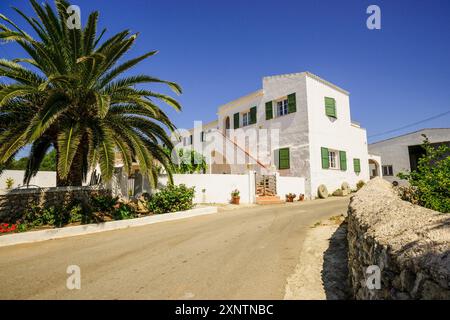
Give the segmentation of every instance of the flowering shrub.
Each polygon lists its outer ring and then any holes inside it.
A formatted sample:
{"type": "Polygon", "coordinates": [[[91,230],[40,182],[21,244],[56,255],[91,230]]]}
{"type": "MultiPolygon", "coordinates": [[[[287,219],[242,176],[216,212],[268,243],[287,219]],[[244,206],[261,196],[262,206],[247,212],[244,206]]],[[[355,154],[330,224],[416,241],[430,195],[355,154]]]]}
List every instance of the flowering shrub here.
{"type": "Polygon", "coordinates": [[[0,226],[0,233],[7,233],[16,231],[17,227],[15,224],[1,223],[0,226]]]}

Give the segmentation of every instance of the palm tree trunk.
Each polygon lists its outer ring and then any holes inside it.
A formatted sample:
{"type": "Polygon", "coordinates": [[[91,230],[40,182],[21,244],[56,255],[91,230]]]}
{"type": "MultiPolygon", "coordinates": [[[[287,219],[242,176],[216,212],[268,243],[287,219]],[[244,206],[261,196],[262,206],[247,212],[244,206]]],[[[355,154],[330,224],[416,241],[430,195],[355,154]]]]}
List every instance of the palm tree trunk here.
{"type": "MultiPolygon", "coordinates": [[[[83,179],[82,166],[83,162],[81,148],[79,148],[72,162],[72,164],[68,175],[66,179],[62,179],[58,173],[57,171],[57,179],[56,184],[58,187],[69,186],[82,186],[83,179]]],[[[57,152],[57,164],[58,162],[58,150],[57,152]]]]}

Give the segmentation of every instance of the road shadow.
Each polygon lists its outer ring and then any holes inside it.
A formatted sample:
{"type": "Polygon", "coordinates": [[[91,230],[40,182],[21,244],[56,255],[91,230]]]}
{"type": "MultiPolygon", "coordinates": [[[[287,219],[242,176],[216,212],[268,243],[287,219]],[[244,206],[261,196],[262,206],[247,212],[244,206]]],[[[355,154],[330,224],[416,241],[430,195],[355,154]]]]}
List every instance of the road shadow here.
{"type": "Polygon", "coordinates": [[[348,253],[347,230],[347,222],[342,222],[330,238],[329,247],[324,253],[323,266],[321,275],[327,300],[341,300],[350,299],[349,273],[348,272],[348,253]]]}

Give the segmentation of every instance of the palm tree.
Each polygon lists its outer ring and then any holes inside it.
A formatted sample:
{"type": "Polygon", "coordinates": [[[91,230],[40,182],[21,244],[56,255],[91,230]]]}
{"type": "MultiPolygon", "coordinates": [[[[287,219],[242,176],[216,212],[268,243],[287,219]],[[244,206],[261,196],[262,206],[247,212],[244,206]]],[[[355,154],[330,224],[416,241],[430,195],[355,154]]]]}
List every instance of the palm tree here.
{"type": "Polygon", "coordinates": [[[91,13],[83,29],[69,29],[66,24],[70,15],[66,11],[70,4],[65,0],[55,0],[56,11],[48,4],[39,5],[35,0],[29,0],[38,18],[29,17],[17,8],[13,8],[31,27],[37,35],[34,39],[6,16],[0,15],[5,24],[0,24],[0,40],[17,43],[30,57],[12,60],[0,59],[0,76],[9,81],[0,84],[0,168],[13,158],[20,149],[27,145],[31,145],[24,183],[28,183],[37,172],[46,152],[53,147],[57,153],[57,186],[73,185],[80,186],[88,171],[99,164],[105,182],[113,176],[115,152],[121,153],[125,170],[130,171],[132,161],[138,160],[141,172],[154,182],[157,173],[155,163],[160,163],[168,173],[172,172],[170,159],[164,151],[162,145],[173,146],[164,128],[173,130],[175,126],[155,102],[163,102],[178,110],[182,109],[178,102],[170,96],[145,89],[137,89],[136,84],[161,83],[169,86],[176,94],[181,94],[181,88],[175,83],[144,75],[120,77],[124,72],[157,53],[153,51],[119,64],[118,60],[132,47],[138,35],[125,30],[102,42],[106,29],[97,36],[98,11],[91,13]]]}

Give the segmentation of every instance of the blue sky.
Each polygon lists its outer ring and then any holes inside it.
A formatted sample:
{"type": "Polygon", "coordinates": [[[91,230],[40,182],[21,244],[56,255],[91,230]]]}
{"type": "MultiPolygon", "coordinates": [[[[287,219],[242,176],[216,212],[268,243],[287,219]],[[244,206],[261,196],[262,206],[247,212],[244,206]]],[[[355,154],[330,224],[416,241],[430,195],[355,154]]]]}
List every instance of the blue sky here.
{"type": "MultiPolygon", "coordinates": [[[[450,0],[412,1],[317,0],[303,1],[248,1],[178,0],[174,1],[114,0],[79,0],[71,2],[80,6],[83,24],[91,10],[100,10],[100,28],[106,27],[109,35],[127,28],[140,33],[137,44],[129,54],[130,58],[157,48],[159,54],[140,65],[135,71],[174,81],[182,85],[184,92],[179,98],[184,108],[181,113],[167,111],[179,128],[190,128],[194,120],[210,121],[215,119],[217,106],[260,88],[263,76],[304,71],[310,71],[350,91],[352,118],[366,128],[369,136],[400,127],[450,110],[450,0]],[[381,30],[367,30],[366,25],[366,8],[372,3],[380,6],[382,15],[381,30]]],[[[374,141],[426,127],[449,127],[450,119],[449,113],[447,116],[390,134],[368,139],[374,141]]],[[[23,0],[1,0],[0,11],[16,21],[21,21],[8,6],[15,5],[31,14],[30,6],[23,0]]],[[[0,55],[9,59],[24,55],[18,48],[10,44],[1,44],[0,55]]]]}

